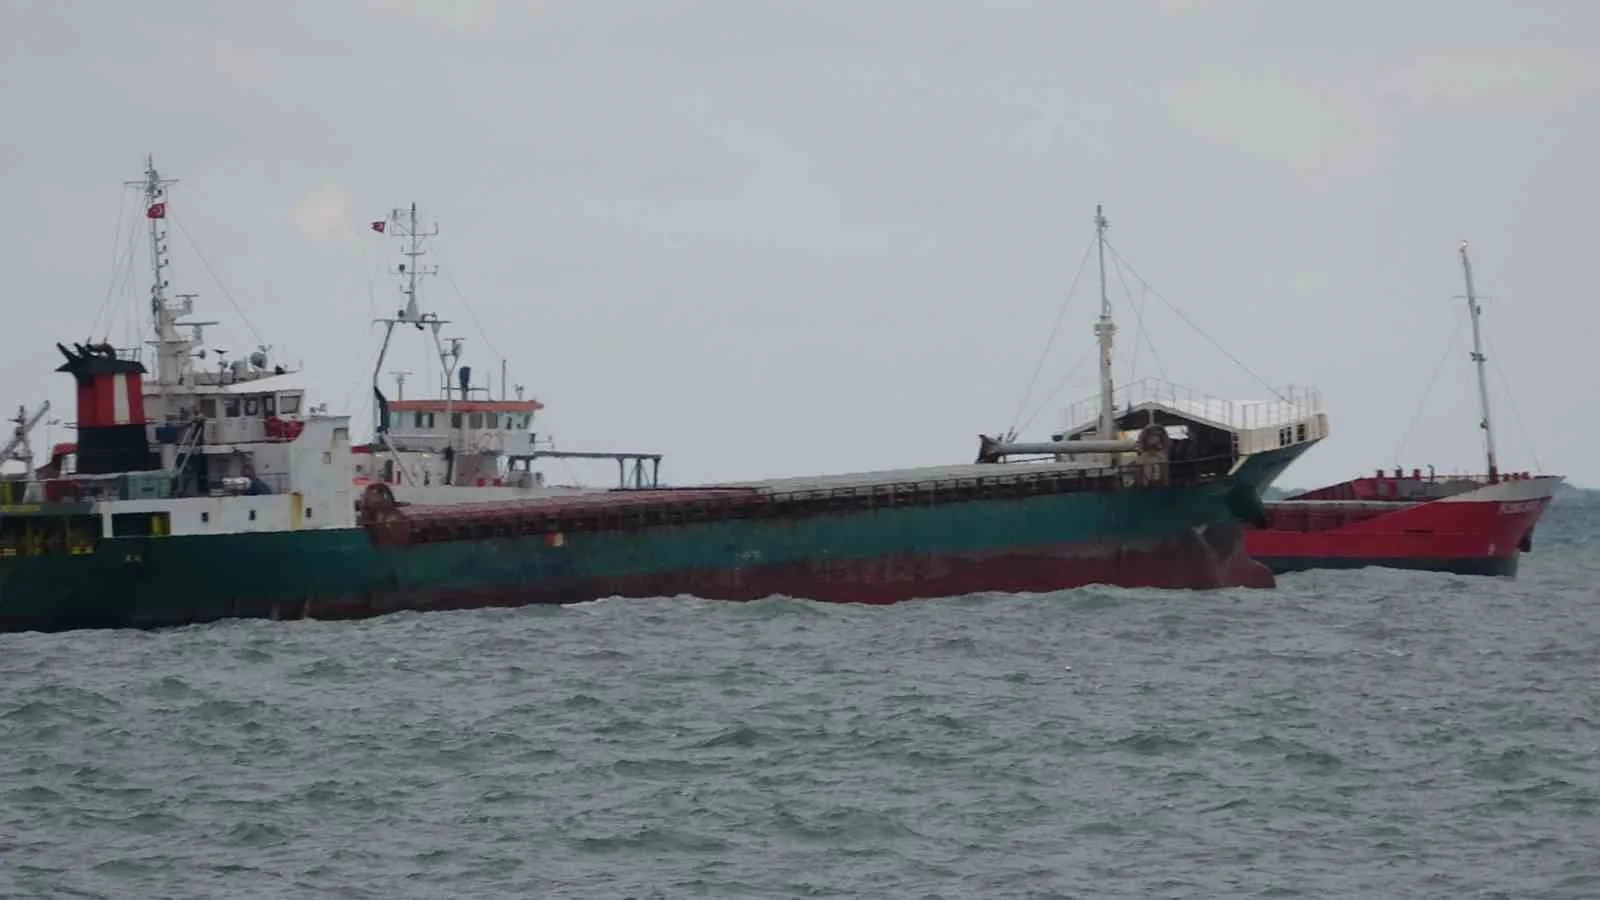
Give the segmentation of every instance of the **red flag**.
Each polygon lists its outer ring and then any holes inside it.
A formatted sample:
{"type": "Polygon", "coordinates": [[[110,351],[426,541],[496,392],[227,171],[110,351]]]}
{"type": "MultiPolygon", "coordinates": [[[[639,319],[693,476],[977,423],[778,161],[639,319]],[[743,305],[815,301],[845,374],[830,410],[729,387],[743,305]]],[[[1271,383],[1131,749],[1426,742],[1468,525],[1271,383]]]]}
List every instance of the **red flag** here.
{"type": "Polygon", "coordinates": [[[164,219],[166,206],[164,202],[156,202],[147,209],[147,218],[154,219],[164,219]]]}
{"type": "Polygon", "coordinates": [[[385,230],[386,223],[382,220],[372,221],[370,227],[374,232],[383,233],[385,230]]]}

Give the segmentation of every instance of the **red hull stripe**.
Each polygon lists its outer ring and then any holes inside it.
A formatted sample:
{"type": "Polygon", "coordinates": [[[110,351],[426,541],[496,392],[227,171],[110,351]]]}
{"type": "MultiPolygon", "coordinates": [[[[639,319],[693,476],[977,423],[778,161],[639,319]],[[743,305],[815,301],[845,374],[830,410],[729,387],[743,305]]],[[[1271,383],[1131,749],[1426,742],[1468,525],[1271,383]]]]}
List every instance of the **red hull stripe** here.
{"type": "Polygon", "coordinates": [[[404,610],[456,610],[581,602],[612,597],[641,598],[688,596],[712,600],[749,601],[778,596],[818,601],[882,605],[918,599],[962,596],[977,593],[1038,593],[1101,584],[1180,589],[1275,586],[1275,578],[1266,567],[1239,554],[1217,561],[1201,546],[1164,546],[1144,551],[1099,556],[1079,555],[1083,547],[1054,553],[974,555],[946,558],[852,560],[834,565],[782,565],[718,571],[711,570],[573,581],[431,590],[389,592],[379,598],[314,598],[305,610],[280,610],[280,615],[298,614],[320,619],[360,618],[404,610]]]}
{"type": "Polygon", "coordinates": [[[1262,558],[1259,560],[1277,575],[1313,570],[1348,570],[1375,567],[1413,571],[1428,571],[1470,576],[1510,577],[1517,574],[1520,556],[1514,555],[1506,557],[1439,558],[1416,556],[1371,558],[1349,557],[1319,557],[1262,558]]]}

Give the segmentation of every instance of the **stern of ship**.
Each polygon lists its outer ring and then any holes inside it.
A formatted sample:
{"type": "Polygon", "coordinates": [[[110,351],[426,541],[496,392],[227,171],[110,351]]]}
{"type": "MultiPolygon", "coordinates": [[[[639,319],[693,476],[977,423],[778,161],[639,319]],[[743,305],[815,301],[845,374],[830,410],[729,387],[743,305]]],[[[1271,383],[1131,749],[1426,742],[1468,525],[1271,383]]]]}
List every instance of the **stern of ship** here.
{"type": "Polygon", "coordinates": [[[79,628],[120,627],[131,604],[132,584],[125,571],[104,553],[100,536],[100,520],[88,505],[45,503],[0,503],[0,633],[23,631],[57,631],[79,628]]]}

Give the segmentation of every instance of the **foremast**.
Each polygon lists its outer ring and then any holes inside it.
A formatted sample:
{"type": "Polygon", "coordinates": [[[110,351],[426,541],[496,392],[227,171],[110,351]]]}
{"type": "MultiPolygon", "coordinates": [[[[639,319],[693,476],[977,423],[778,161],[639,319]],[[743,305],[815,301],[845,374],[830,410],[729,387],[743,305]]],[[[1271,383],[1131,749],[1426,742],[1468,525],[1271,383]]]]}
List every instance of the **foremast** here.
{"type": "Polygon", "coordinates": [[[1481,307],[1476,296],[1467,242],[1461,241],[1459,248],[1464,277],[1467,303],[1472,329],[1473,343],[1471,357],[1476,369],[1481,415],[1480,426],[1483,431],[1488,475],[1491,483],[1498,483],[1499,476],[1486,373],[1486,357],[1482,348],[1480,323],[1481,307]]]}
{"type": "Polygon", "coordinates": [[[444,338],[439,331],[450,321],[441,318],[435,313],[422,311],[419,296],[419,278],[437,273],[437,266],[425,266],[419,260],[427,253],[425,240],[440,233],[436,223],[430,231],[422,231],[418,225],[417,205],[413,202],[408,210],[394,209],[387,220],[374,221],[371,226],[374,231],[402,239],[406,242],[402,253],[409,261],[398,264],[394,272],[402,278],[401,294],[405,299],[405,305],[393,315],[376,319],[385,329],[380,352],[373,371],[373,389],[376,400],[375,436],[387,446],[388,422],[387,398],[383,395],[380,382],[384,363],[397,326],[408,323],[420,330],[429,330],[445,374],[446,404],[453,400],[450,382],[461,354],[461,339],[456,337],[444,338]]]}
{"type": "Polygon", "coordinates": [[[140,190],[143,199],[147,221],[152,275],[150,307],[155,340],[146,342],[156,350],[155,385],[163,392],[190,382],[194,349],[203,342],[203,327],[215,322],[186,322],[180,320],[193,313],[195,294],[179,294],[169,299],[167,271],[170,261],[165,224],[168,217],[168,188],[178,180],[162,178],[153,163],[153,155],[147,155],[144,178],[125,183],[140,190]],[[183,335],[181,328],[191,328],[190,336],[183,335]]]}
{"type": "Polygon", "coordinates": [[[1101,305],[1100,316],[1094,328],[1099,347],[1099,371],[1100,395],[1099,438],[1103,440],[1116,440],[1118,433],[1114,406],[1113,355],[1113,340],[1116,329],[1112,316],[1112,311],[1107,288],[1105,265],[1105,234],[1110,224],[1103,214],[1103,207],[1097,203],[1095,216],[1101,305]]]}

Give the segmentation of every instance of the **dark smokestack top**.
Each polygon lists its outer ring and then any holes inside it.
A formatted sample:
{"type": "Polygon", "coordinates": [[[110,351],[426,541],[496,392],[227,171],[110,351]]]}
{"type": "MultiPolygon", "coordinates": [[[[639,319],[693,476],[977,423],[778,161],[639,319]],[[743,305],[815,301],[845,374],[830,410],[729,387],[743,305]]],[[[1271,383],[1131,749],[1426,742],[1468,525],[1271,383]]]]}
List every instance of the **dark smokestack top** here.
{"type": "Polygon", "coordinates": [[[56,345],[67,361],[55,370],[72,374],[78,381],[82,382],[101,375],[130,374],[144,375],[148,371],[144,365],[138,361],[118,358],[114,348],[105,343],[85,345],[75,343],[71,350],[58,342],[56,345]]]}

